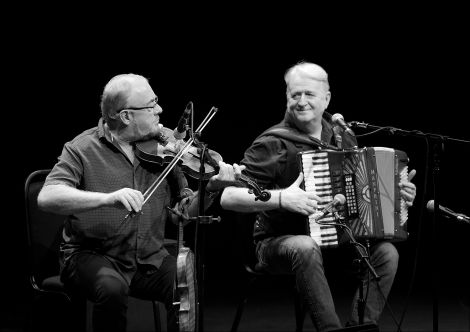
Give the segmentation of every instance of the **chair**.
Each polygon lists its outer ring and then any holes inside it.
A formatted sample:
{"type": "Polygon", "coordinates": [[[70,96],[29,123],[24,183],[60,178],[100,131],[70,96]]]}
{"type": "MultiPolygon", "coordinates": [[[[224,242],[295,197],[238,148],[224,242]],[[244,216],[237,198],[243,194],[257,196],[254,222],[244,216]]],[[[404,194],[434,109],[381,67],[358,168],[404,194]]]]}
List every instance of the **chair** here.
{"type": "MultiPolygon", "coordinates": [[[[29,257],[29,279],[32,289],[32,299],[30,307],[28,329],[33,330],[37,328],[41,331],[52,330],[62,331],[65,325],[76,331],[86,331],[86,299],[78,294],[73,294],[66,290],[59,277],[59,246],[62,235],[64,216],[58,215],[40,210],[37,205],[37,197],[50,170],[50,169],[33,171],[27,178],[25,184],[25,200],[27,241],[29,257]],[[52,329],[49,325],[55,325],[52,329]],[[54,315],[52,320],[51,313],[54,315]]],[[[158,302],[151,301],[153,309],[153,317],[156,331],[161,331],[158,302]]]]}
{"type": "Polygon", "coordinates": [[[293,284],[294,307],[296,326],[295,332],[299,332],[303,331],[303,327],[305,316],[305,312],[301,297],[296,288],[293,275],[273,275],[266,272],[261,269],[257,261],[255,253],[255,245],[253,241],[252,235],[255,218],[255,215],[251,213],[238,213],[236,217],[236,233],[237,245],[240,249],[239,258],[245,273],[248,279],[247,283],[241,292],[241,297],[238,303],[236,313],[232,324],[231,331],[236,332],[238,328],[245,305],[247,303],[249,295],[253,293],[256,289],[255,285],[259,282],[267,281],[274,278],[281,279],[278,281],[287,281],[293,284]]]}

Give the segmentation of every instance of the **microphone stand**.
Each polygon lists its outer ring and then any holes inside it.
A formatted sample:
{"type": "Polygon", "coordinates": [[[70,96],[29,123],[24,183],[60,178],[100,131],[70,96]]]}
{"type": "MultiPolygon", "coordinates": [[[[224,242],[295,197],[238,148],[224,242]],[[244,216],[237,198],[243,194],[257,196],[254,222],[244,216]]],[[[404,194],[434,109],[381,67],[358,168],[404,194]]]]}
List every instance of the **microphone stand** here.
{"type": "Polygon", "coordinates": [[[364,318],[366,302],[363,291],[364,285],[362,278],[360,277],[362,270],[364,266],[368,269],[370,274],[372,275],[372,279],[378,283],[381,277],[377,275],[377,274],[374,268],[370,263],[369,256],[369,241],[366,242],[367,248],[356,240],[349,226],[346,225],[343,218],[339,215],[337,211],[334,211],[333,213],[337,222],[327,223],[323,223],[316,221],[320,224],[340,226],[344,229],[349,238],[349,243],[351,243],[355,249],[358,256],[358,262],[359,280],[358,285],[359,295],[357,303],[358,303],[358,319],[359,325],[364,325],[364,318]]]}
{"type": "MultiPolygon", "coordinates": [[[[382,130],[387,131],[392,135],[399,134],[397,135],[408,136],[422,137],[433,140],[432,176],[433,184],[433,194],[436,213],[433,214],[432,239],[432,247],[433,257],[436,257],[436,261],[439,261],[439,252],[436,245],[439,233],[438,218],[442,212],[439,210],[439,179],[441,155],[444,150],[444,142],[470,143],[470,141],[461,139],[453,138],[447,136],[430,133],[425,133],[416,130],[408,131],[392,127],[382,127],[362,122],[353,121],[347,124],[353,127],[368,129],[369,128],[378,131],[382,130]]],[[[440,279],[439,268],[434,268],[432,281],[433,289],[433,332],[437,332],[439,328],[439,315],[438,311],[439,303],[439,297],[440,279]]]]}
{"type": "Polygon", "coordinates": [[[195,242],[194,246],[196,265],[197,295],[197,305],[196,316],[197,322],[196,327],[196,331],[203,332],[204,330],[204,302],[205,298],[204,289],[204,277],[205,267],[204,263],[205,247],[205,231],[200,232],[200,225],[210,224],[215,221],[220,222],[221,218],[219,217],[208,216],[204,215],[205,210],[204,206],[205,184],[203,180],[205,172],[205,163],[207,158],[206,155],[207,145],[203,143],[199,140],[200,132],[196,132],[193,136],[195,145],[201,150],[200,155],[200,165],[198,183],[198,216],[190,219],[196,220],[195,229],[195,242]]]}
{"type": "MultiPolygon", "coordinates": [[[[198,283],[198,291],[197,304],[198,308],[197,313],[197,320],[196,331],[204,332],[204,314],[203,310],[204,306],[204,268],[203,257],[205,232],[200,233],[199,229],[201,222],[200,218],[204,212],[204,204],[205,188],[202,179],[205,172],[205,166],[204,162],[205,156],[205,146],[203,147],[200,154],[200,175],[198,181],[198,215],[195,227],[195,246],[196,272],[198,283]],[[200,245],[199,238],[201,238],[202,245],[200,245]]],[[[195,137],[200,134],[196,133],[195,137]]]]}
{"type": "Polygon", "coordinates": [[[200,159],[200,165],[198,183],[198,216],[189,218],[184,216],[180,213],[171,209],[168,209],[179,217],[191,221],[195,221],[195,239],[194,243],[195,269],[195,296],[196,300],[195,309],[195,331],[199,331],[203,332],[204,328],[203,318],[204,319],[203,311],[204,303],[204,266],[203,261],[204,241],[198,241],[206,234],[199,235],[199,225],[212,223],[214,221],[220,221],[221,217],[204,216],[204,201],[205,189],[203,181],[205,173],[206,151],[206,146],[198,140],[202,131],[207,125],[217,112],[218,108],[212,107],[211,109],[194,133],[193,127],[194,119],[194,112],[191,106],[191,124],[185,128],[189,133],[190,138],[185,144],[183,148],[177,154],[178,159],[175,157],[172,162],[176,163],[193,143],[201,150],[200,159]],[[202,242],[202,245],[198,244],[202,242]]]}
{"type": "MultiPolygon", "coordinates": [[[[441,144],[434,144],[433,149],[433,193],[434,201],[440,212],[439,205],[440,198],[439,195],[439,183],[440,161],[440,155],[444,149],[444,141],[442,141],[441,144]]],[[[439,311],[440,283],[440,269],[432,269],[434,271],[432,280],[433,286],[433,331],[439,331],[439,311]]],[[[436,242],[439,232],[439,227],[438,218],[440,213],[433,213],[432,228],[432,239],[433,257],[437,257],[437,261],[440,261],[438,246],[437,247],[436,242]]]]}

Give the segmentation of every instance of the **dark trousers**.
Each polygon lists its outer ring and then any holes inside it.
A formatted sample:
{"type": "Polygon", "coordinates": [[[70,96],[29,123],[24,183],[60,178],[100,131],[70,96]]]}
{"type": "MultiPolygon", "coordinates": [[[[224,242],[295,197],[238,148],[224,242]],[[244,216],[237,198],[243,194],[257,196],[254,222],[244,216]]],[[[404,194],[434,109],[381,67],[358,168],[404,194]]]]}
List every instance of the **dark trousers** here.
{"type": "MultiPolygon", "coordinates": [[[[287,235],[274,238],[268,238],[261,241],[257,244],[257,256],[261,267],[270,273],[293,273],[296,277],[296,284],[306,303],[306,308],[310,314],[317,331],[328,331],[342,328],[341,322],[336,312],[331,291],[325,273],[323,255],[319,246],[310,236],[300,235],[287,235]]],[[[380,290],[375,282],[371,283],[365,306],[364,322],[376,324],[385,305],[385,300],[380,291],[387,297],[393,283],[398,264],[398,252],[392,244],[387,242],[380,242],[371,247],[370,263],[381,278],[379,282],[380,290]]],[[[358,325],[358,305],[359,291],[357,290],[353,299],[350,319],[347,325],[358,325]]],[[[361,274],[362,283],[366,285],[367,273],[361,274]]],[[[335,264],[340,263],[335,260],[335,264]]]]}
{"type": "Polygon", "coordinates": [[[176,257],[169,255],[165,258],[160,268],[151,273],[139,270],[135,274],[129,286],[123,277],[114,267],[109,260],[99,254],[87,252],[74,255],[67,264],[62,274],[62,279],[68,288],[81,292],[94,304],[93,309],[92,325],[95,332],[111,331],[115,332],[126,331],[127,321],[128,296],[131,294],[135,298],[154,300],[164,303],[167,311],[167,331],[178,331],[177,320],[177,309],[173,304],[174,300],[174,285],[176,274],[176,257]]]}

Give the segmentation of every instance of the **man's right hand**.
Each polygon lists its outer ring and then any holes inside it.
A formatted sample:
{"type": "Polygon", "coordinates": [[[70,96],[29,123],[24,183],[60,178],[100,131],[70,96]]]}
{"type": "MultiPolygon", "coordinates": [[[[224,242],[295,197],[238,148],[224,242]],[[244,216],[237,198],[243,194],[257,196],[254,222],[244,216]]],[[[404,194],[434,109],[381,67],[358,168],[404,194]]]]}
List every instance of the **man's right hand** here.
{"type": "Polygon", "coordinates": [[[124,207],[130,212],[134,211],[135,212],[140,212],[144,201],[144,195],[139,191],[134,189],[128,188],[124,188],[108,194],[107,199],[107,205],[112,206],[124,207]]]}
{"type": "Polygon", "coordinates": [[[296,180],[287,188],[281,191],[281,207],[289,211],[299,213],[307,216],[312,214],[316,212],[317,208],[317,202],[322,202],[322,199],[314,193],[308,193],[300,187],[303,180],[303,173],[301,172],[296,180]]]}

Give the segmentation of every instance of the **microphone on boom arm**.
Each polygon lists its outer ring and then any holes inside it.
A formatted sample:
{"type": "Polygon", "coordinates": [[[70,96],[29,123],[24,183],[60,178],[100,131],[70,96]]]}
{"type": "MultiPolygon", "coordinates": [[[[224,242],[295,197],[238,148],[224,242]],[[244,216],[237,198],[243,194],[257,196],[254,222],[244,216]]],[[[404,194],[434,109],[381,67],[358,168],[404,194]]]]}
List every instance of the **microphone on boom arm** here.
{"type": "MultiPolygon", "coordinates": [[[[460,222],[464,222],[468,224],[470,224],[470,217],[467,216],[463,214],[454,212],[450,209],[439,204],[439,213],[443,216],[448,219],[456,220],[460,222]]],[[[427,204],[427,210],[430,212],[435,212],[434,201],[435,200],[429,200],[427,204]]]]}
{"type": "Polygon", "coordinates": [[[344,205],[346,201],[346,199],[344,195],[340,194],[336,194],[333,200],[326,205],[321,211],[317,212],[315,216],[314,215],[315,222],[317,222],[329,214],[334,212],[336,207],[339,205],[344,205]]]}
{"type": "Polygon", "coordinates": [[[192,112],[193,108],[193,103],[190,101],[187,105],[183,114],[179,120],[178,124],[173,133],[175,139],[180,140],[184,139],[186,136],[187,126],[189,117],[192,112]]]}
{"type": "Polygon", "coordinates": [[[351,135],[354,136],[355,134],[350,127],[345,121],[343,116],[339,113],[334,113],[331,118],[332,122],[340,127],[346,132],[351,135]]]}

